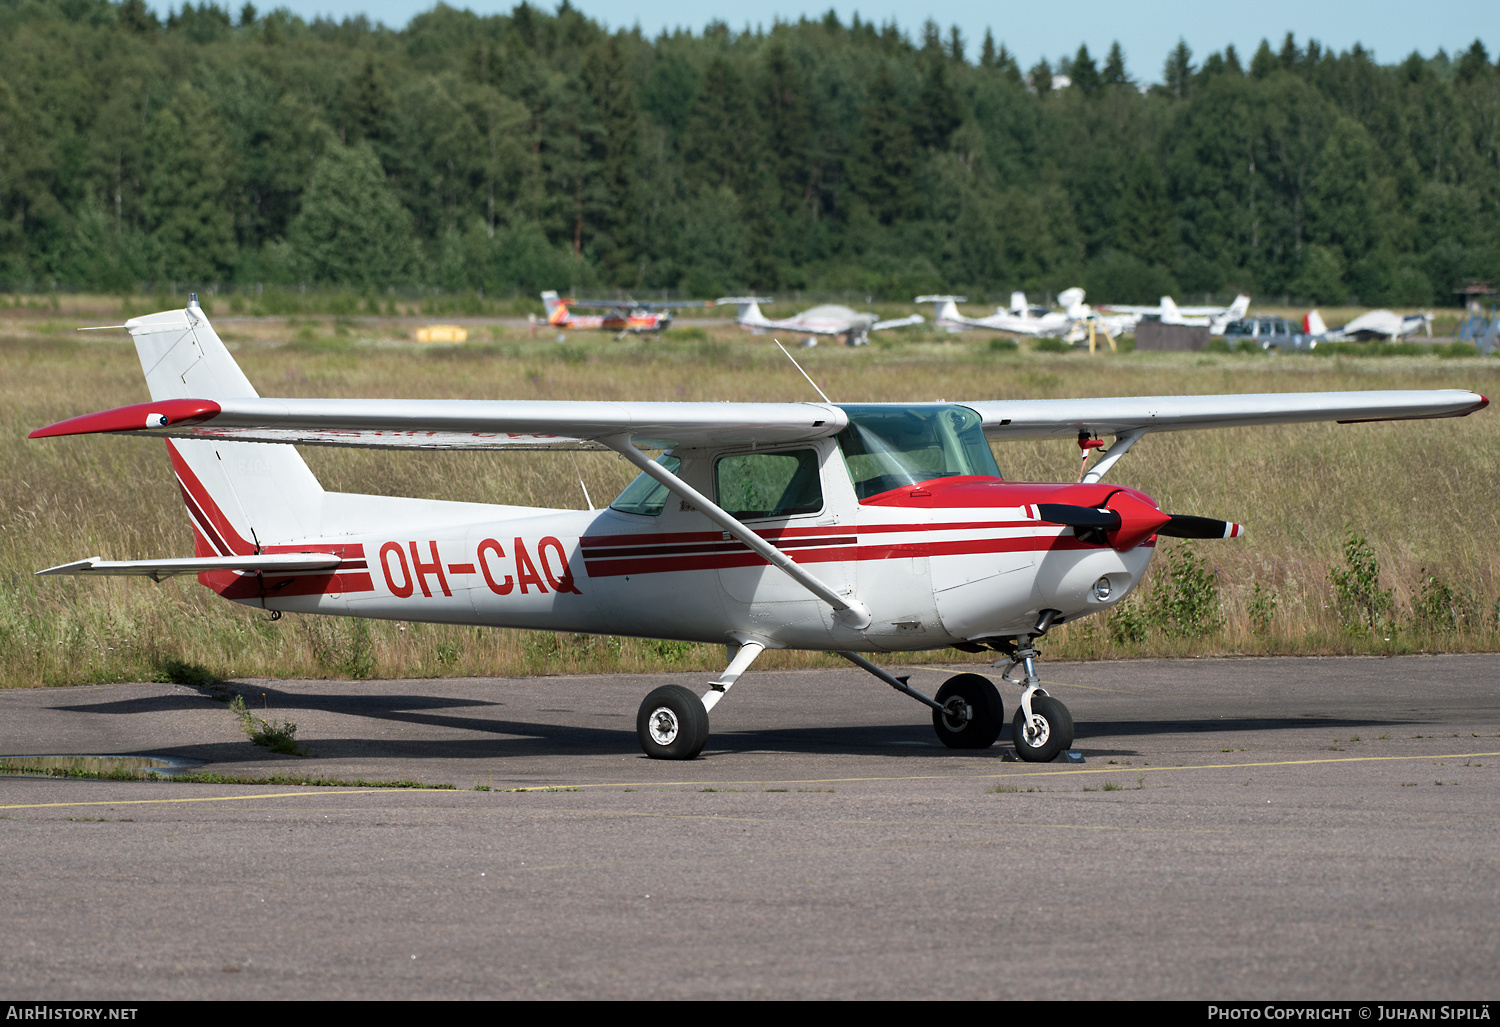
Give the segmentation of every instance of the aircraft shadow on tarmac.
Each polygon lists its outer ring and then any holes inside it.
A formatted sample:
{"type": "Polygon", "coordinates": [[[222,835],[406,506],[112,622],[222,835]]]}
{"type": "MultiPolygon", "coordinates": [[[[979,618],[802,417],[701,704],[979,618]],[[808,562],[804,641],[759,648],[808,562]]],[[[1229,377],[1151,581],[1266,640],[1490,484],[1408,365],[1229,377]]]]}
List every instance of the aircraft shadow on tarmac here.
{"type": "MultiPolygon", "coordinates": [[[[353,737],[304,739],[304,746],[318,758],[481,759],[546,755],[640,755],[632,717],[622,713],[619,727],[594,727],[530,720],[444,714],[438,710],[503,706],[501,702],[428,695],[290,692],[263,685],[242,689],[252,712],[273,719],[294,719],[299,711],[312,711],[492,736],[488,738],[397,738],[353,737]]],[[[949,752],[958,757],[976,756],[974,750],[945,750],[925,719],[908,724],[834,725],[717,730],[710,737],[709,751],[732,753],[769,752],[929,757],[949,752]]],[[[1097,748],[1090,741],[1122,743],[1143,736],[1182,736],[1296,730],[1342,731],[1397,727],[1421,721],[1303,715],[1294,717],[1241,717],[1084,721],[1077,726],[1075,747],[1095,756],[1135,755],[1133,748],[1097,748]]],[[[208,705],[200,695],[176,694],[55,707],[60,710],[104,715],[202,711],[208,705]]],[[[279,757],[245,742],[173,745],[160,752],[211,762],[279,761],[296,757],[279,757]]],[[[1009,725],[1001,733],[1000,743],[1010,742],[1009,725]]]]}

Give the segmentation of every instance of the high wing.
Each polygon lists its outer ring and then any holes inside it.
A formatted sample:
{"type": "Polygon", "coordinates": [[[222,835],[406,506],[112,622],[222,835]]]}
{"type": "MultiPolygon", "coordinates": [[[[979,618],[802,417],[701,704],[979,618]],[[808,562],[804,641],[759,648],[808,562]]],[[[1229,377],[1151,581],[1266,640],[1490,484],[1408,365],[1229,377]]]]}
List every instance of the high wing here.
{"type": "Polygon", "coordinates": [[[154,401],[76,417],[32,432],[30,438],[104,432],[186,438],[406,449],[606,449],[603,439],[628,438],[644,448],[697,447],[716,445],[767,445],[810,440],[834,435],[848,425],[847,415],[838,407],[816,403],[697,403],[356,399],[299,399],[237,398],[220,400],[182,399],[154,401]]]}
{"type": "Polygon", "coordinates": [[[1489,405],[1486,397],[1462,389],[1342,392],[1040,400],[990,401],[963,404],[981,413],[985,434],[997,438],[1042,438],[1075,436],[1079,433],[1123,435],[1152,432],[1322,421],[1350,422],[1461,417],[1489,405]]]}
{"type": "MultiPolygon", "coordinates": [[[[222,400],[186,399],[154,401],[74,418],[31,432],[31,438],[100,433],[407,449],[614,449],[606,440],[628,439],[645,448],[786,444],[837,435],[849,422],[846,413],[835,405],[814,403],[638,403],[546,401],[300,399],[239,398],[222,400]]],[[[1148,432],[1319,421],[1355,422],[1465,416],[1489,404],[1484,396],[1461,390],[1427,390],[1042,400],[991,400],[964,404],[980,413],[986,434],[999,439],[1069,437],[1082,433],[1138,436],[1148,432]]]]}

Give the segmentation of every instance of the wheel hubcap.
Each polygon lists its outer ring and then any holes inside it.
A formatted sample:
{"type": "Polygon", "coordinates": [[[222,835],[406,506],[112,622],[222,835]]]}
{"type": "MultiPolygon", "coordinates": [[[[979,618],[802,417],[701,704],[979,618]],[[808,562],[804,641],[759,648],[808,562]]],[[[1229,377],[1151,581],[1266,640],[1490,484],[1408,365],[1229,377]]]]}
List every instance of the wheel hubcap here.
{"type": "Polygon", "coordinates": [[[648,719],[648,731],[653,741],[660,745],[670,745],[678,736],[680,729],[680,725],[675,712],[666,707],[659,707],[651,713],[648,719]]]}
{"type": "Polygon", "coordinates": [[[1033,715],[1026,729],[1026,743],[1033,748],[1039,748],[1045,744],[1050,736],[1050,726],[1047,720],[1039,715],[1033,715]]]}
{"type": "Polygon", "coordinates": [[[962,731],[969,724],[973,717],[972,708],[960,696],[954,696],[944,705],[943,718],[945,726],[950,730],[956,732],[962,731]]]}

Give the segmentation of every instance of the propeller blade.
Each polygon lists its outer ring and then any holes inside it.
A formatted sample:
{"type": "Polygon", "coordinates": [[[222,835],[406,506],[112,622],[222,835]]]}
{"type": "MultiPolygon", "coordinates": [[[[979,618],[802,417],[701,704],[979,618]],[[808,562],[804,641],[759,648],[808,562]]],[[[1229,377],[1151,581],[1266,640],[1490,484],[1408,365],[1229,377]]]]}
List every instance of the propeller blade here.
{"type": "Polygon", "coordinates": [[[1051,523],[1083,529],[1098,529],[1109,531],[1119,528],[1121,524],[1121,516],[1117,511],[1107,508],[1100,508],[1063,504],[1038,504],[1037,508],[1040,518],[1051,523]]]}
{"type": "Polygon", "coordinates": [[[1173,515],[1167,524],[1159,528],[1156,533],[1161,536],[1194,539],[1215,539],[1241,537],[1246,533],[1244,527],[1236,523],[1213,519],[1186,515],[1173,515]]]}

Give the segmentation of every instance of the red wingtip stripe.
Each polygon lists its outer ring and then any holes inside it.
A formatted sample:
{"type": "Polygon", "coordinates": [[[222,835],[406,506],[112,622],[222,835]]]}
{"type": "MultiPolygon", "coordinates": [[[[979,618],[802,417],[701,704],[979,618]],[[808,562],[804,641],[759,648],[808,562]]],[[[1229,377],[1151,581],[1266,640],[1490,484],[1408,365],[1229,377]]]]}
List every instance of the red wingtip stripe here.
{"type": "Polygon", "coordinates": [[[135,431],[186,424],[200,423],[211,419],[221,413],[221,406],[214,401],[202,399],[172,399],[136,404],[75,417],[32,431],[28,437],[32,439],[80,434],[135,431]]]}

